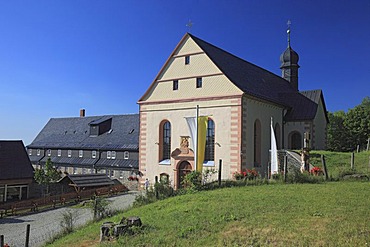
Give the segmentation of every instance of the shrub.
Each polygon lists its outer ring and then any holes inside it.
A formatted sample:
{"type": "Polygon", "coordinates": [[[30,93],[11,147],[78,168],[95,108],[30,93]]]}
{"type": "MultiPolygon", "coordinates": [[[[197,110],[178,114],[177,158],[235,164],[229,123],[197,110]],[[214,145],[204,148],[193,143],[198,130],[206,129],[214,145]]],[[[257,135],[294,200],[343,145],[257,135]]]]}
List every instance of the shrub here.
{"type": "Polygon", "coordinates": [[[60,225],[62,228],[63,235],[64,234],[68,234],[72,232],[74,228],[74,224],[76,220],[76,213],[71,210],[68,210],[62,213],[62,219],[60,223],[60,225]]]}

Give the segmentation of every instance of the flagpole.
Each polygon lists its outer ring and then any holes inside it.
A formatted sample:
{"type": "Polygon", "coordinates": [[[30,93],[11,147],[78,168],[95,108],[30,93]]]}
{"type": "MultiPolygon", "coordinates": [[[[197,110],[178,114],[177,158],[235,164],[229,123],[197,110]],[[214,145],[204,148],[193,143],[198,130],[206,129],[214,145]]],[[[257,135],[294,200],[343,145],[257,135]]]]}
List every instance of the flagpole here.
{"type": "Polygon", "coordinates": [[[195,144],[195,155],[194,159],[195,165],[194,167],[196,172],[197,169],[198,161],[198,126],[199,110],[199,105],[197,105],[196,108],[196,135],[195,139],[196,137],[195,144]]]}

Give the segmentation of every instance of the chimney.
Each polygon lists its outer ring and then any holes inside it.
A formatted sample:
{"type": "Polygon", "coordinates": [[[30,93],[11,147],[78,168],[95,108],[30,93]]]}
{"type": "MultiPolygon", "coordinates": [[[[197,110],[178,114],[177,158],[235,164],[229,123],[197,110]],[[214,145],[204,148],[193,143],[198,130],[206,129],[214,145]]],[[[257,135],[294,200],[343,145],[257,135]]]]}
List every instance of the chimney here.
{"type": "Polygon", "coordinates": [[[80,109],[80,117],[85,117],[85,109],[80,109]]]}

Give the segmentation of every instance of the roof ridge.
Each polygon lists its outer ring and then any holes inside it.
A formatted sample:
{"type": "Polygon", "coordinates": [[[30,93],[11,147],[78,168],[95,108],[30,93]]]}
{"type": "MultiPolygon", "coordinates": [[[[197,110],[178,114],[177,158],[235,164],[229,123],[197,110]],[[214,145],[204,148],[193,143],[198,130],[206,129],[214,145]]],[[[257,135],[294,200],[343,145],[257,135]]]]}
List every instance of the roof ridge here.
{"type": "MultiPolygon", "coordinates": [[[[266,72],[285,82],[286,82],[287,85],[290,85],[289,81],[266,69],[248,61],[229,52],[221,48],[206,41],[193,35],[189,33],[188,33],[191,38],[193,38],[196,43],[201,46],[197,41],[197,40],[205,43],[235,58],[249,64],[266,72]]],[[[216,62],[211,58],[212,61],[215,62],[215,63],[220,70],[224,72],[216,62]]],[[[208,56],[209,56],[209,53],[201,47],[208,56]]]]}

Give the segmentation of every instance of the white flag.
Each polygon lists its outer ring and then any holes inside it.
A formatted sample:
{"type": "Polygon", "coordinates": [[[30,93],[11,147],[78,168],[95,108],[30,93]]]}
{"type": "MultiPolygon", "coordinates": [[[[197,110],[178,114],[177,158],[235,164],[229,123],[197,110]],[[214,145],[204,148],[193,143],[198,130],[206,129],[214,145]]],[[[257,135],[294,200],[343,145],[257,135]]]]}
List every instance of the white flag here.
{"type": "Polygon", "coordinates": [[[186,117],[186,120],[189,128],[191,140],[193,150],[195,153],[197,149],[196,148],[197,143],[196,138],[196,130],[197,128],[196,117],[186,117]]]}
{"type": "Polygon", "coordinates": [[[274,174],[278,173],[278,164],[277,153],[277,149],[276,140],[274,132],[272,118],[271,119],[271,174],[274,174]]]}

